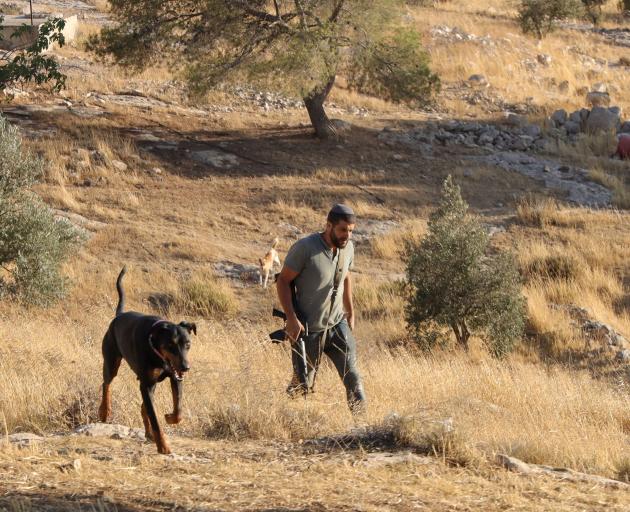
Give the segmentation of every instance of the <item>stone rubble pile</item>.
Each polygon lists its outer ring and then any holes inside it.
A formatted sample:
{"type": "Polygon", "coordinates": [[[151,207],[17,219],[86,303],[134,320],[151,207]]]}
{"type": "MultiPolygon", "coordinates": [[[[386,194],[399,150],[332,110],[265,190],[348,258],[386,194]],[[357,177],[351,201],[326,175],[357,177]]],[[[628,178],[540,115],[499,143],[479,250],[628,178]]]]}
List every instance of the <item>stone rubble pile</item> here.
{"type": "Polygon", "coordinates": [[[512,113],[507,115],[504,126],[470,121],[462,121],[452,120],[436,124],[432,123],[425,126],[415,128],[409,131],[401,132],[385,127],[377,138],[387,144],[393,144],[400,143],[416,147],[428,153],[432,152],[433,146],[442,146],[455,145],[474,148],[482,147],[491,150],[508,150],[517,151],[540,150],[544,149],[547,140],[539,126],[535,124],[530,124],[524,116],[512,113]]]}
{"type": "Polygon", "coordinates": [[[430,33],[433,38],[444,40],[450,42],[471,41],[486,46],[496,46],[497,42],[490,35],[482,36],[478,36],[468,33],[457,27],[451,27],[444,25],[437,25],[432,28],[430,33]]]}
{"type": "Polygon", "coordinates": [[[574,142],[580,134],[594,134],[602,132],[630,133],[630,121],[622,121],[620,108],[616,106],[609,107],[610,98],[607,92],[591,91],[588,95],[588,99],[593,106],[591,110],[585,108],[569,113],[563,109],[556,110],[547,121],[551,130],[551,135],[560,136],[565,136],[574,142]]]}
{"type": "Polygon", "coordinates": [[[589,310],[572,304],[567,305],[561,304],[553,304],[550,306],[554,309],[565,311],[573,318],[573,325],[579,328],[586,339],[590,342],[595,342],[601,344],[603,349],[614,353],[614,359],[622,363],[630,363],[630,341],[609,325],[595,319],[593,319],[589,310]]]}

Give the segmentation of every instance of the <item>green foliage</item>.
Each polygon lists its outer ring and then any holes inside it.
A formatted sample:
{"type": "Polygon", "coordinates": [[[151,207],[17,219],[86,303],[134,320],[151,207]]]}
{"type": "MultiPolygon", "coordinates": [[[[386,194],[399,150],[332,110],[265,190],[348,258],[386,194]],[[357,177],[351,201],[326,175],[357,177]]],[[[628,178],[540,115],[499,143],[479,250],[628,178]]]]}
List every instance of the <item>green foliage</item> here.
{"type": "Polygon", "coordinates": [[[422,50],[420,37],[409,29],[401,30],[404,0],[278,0],[271,2],[256,0],[191,0],[184,2],[171,2],[111,0],[111,10],[118,23],[90,40],[88,46],[102,56],[112,56],[118,64],[138,69],[161,60],[185,74],[194,92],[201,93],[221,83],[246,79],[250,82],[259,83],[307,98],[320,91],[327,91],[327,85],[340,73],[352,76],[354,85],[362,90],[397,101],[425,103],[438,86],[438,79],[428,70],[428,57],[422,50]]]}
{"type": "MultiPolygon", "coordinates": [[[[54,57],[42,55],[52,43],[58,43],[61,47],[65,42],[63,31],[66,22],[60,18],[52,18],[40,26],[35,40],[30,44],[24,47],[19,46],[13,49],[0,52],[0,89],[13,85],[33,82],[39,85],[52,82],[52,89],[57,92],[64,87],[66,76],[59,71],[58,64],[54,57]]],[[[19,38],[29,33],[33,30],[31,26],[24,24],[12,33],[11,38],[19,38]]],[[[0,28],[4,17],[0,15],[0,28]]]]}
{"type": "Polygon", "coordinates": [[[401,102],[408,98],[408,103],[424,104],[430,99],[433,92],[440,91],[440,82],[438,76],[430,71],[428,54],[422,49],[420,34],[413,30],[407,29],[401,29],[392,36],[386,36],[380,39],[358,47],[349,75],[349,84],[361,92],[378,96],[396,102],[401,102]]]}
{"type": "Polygon", "coordinates": [[[535,258],[523,269],[523,273],[528,280],[538,279],[549,280],[561,280],[570,281],[578,279],[582,273],[582,267],[576,258],[565,254],[556,254],[539,258],[535,258]]]}
{"type": "Polygon", "coordinates": [[[42,162],[23,152],[19,135],[16,130],[0,115],[0,265],[5,272],[0,281],[0,292],[13,294],[28,304],[45,305],[63,296],[66,282],[60,272],[60,266],[70,253],[79,243],[81,238],[74,228],[65,221],[56,220],[51,210],[30,190],[41,174],[42,162]]]}
{"type": "MultiPolygon", "coordinates": [[[[601,18],[602,8],[609,0],[521,0],[521,4],[519,10],[519,22],[524,33],[533,33],[537,38],[541,39],[554,29],[557,22],[570,17],[587,17],[592,23],[597,24],[601,18]]],[[[630,0],[622,0],[621,3],[626,2],[630,6],[630,0]]]]}
{"type": "Polygon", "coordinates": [[[602,12],[602,8],[609,0],[581,0],[585,10],[585,14],[595,25],[599,22],[602,12]]]}
{"type": "Polygon", "coordinates": [[[555,28],[556,22],[565,18],[576,15],[580,11],[581,7],[579,0],[522,0],[519,10],[519,22],[524,33],[533,33],[537,38],[541,39],[555,28]]]}
{"type": "Polygon", "coordinates": [[[181,282],[178,297],[178,305],[181,310],[193,314],[205,317],[218,318],[224,318],[234,316],[238,310],[238,302],[231,288],[216,279],[210,273],[200,273],[189,277],[181,282]]]}
{"type": "Polygon", "coordinates": [[[467,212],[468,207],[462,198],[459,189],[449,176],[444,182],[441,202],[430,218],[427,235],[420,240],[407,240],[405,250],[405,256],[408,296],[406,308],[406,320],[412,336],[426,349],[444,340],[437,328],[452,328],[458,342],[467,348],[470,335],[474,333],[486,340],[491,351],[498,356],[506,354],[522,334],[524,323],[524,301],[520,289],[520,277],[514,259],[510,255],[487,256],[489,239],[479,222],[467,212]]]}

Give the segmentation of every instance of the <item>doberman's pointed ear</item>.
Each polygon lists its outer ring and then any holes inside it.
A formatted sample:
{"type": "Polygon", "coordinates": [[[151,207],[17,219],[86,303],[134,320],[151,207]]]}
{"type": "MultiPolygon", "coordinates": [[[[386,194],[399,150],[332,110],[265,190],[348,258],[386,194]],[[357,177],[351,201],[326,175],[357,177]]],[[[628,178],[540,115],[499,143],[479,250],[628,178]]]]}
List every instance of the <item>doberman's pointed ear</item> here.
{"type": "Polygon", "coordinates": [[[188,322],[184,321],[180,322],[179,325],[185,329],[190,333],[197,335],[197,328],[195,323],[188,322]]]}

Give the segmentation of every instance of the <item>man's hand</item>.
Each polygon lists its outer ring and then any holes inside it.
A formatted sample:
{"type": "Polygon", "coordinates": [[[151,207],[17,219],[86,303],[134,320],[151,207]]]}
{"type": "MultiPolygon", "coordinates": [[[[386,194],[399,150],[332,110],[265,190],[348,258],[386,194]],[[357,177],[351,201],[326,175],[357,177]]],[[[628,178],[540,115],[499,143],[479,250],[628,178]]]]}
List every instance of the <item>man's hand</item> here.
{"type": "Polygon", "coordinates": [[[285,330],[288,336],[292,342],[296,341],[300,335],[301,332],[304,331],[304,327],[294,314],[287,319],[285,330]]]}
{"type": "Polygon", "coordinates": [[[352,331],[354,331],[355,322],[354,317],[354,313],[352,312],[350,313],[346,313],[346,319],[349,326],[352,331]]]}

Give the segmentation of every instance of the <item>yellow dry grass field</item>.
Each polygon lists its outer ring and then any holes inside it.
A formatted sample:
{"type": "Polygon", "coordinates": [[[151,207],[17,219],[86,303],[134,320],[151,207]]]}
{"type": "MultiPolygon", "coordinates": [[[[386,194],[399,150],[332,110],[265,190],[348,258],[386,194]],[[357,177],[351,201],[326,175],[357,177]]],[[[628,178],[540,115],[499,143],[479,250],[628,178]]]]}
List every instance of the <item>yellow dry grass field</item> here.
{"type": "MultiPolygon", "coordinates": [[[[463,510],[630,510],[630,478],[630,369],[604,344],[586,338],[570,308],[581,308],[630,340],[630,231],[628,163],[608,161],[610,140],[591,138],[577,148],[558,145],[555,157],[588,166],[593,179],[612,188],[618,208],[597,210],[565,204],[538,181],[472,161],[447,146],[430,157],[403,146],[388,147],[377,138],[382,126],[422,125],[435,117],[337,87],[332,94],[333,115],[353,122],[352,130],[337,141],[321,142],[312,138],[305,111],[293,108],[267,111],[224,90],[211,92],[203,103],[190,104],[173,76],[159,68],[134,77],[96,62],[77,43],[59,52],[68,63],[89,61],[89,71],[69,71],[66,102],[102,111],[96,116],[78,116],[69,111],[37,112],[24,124],[28,148],[47,159],[45,177],[36,190],[52,207],[89,218],[90,239],[63,269],[73,285],[66,299],[48,309],[33,308],[3,297],[0,306],[0,509],[9,511],[56,510],[142,511],[147,510],[463,510]],[[406,334],[405,319],[403,242],[424,235],[444,177],[453,175],[472,211],[485,225],[496,229],[491,248],[514,252],[522,275],[528,315],[526,334],[513,353],[501,361],[491,357],[480,339],[473,339],[470,354],[451,346],[423,353],[406,334]],[[273,287],[261,289],[254,270],[235,279],[218,271],[228,265],[255,265],[277,235],[281,260],[296,238],[322,228],[327,209],[336,201],[351,204],[358,214],[354,284],[359,362],[369,403],[366,417],[354,420],[346,407],[344,390],[332,366],[325,363],[313,395],[291,401],[284,391],[291,375],[289,347],[269,343],[267,334],[281,326],[269,313],[278,304],[273,287]],[[198,323],[184,386],[183,423],[165,428],[175,456],[159,456],[151,442],[72,435],[76,427],[96,421],[102,372],[101,342],[116,306],[115,279],[123,264],[129,265],[124,284],[130,309],[198,323]],[[497,463],[497,454],[617,480],[618,487],[570,479],[571,471],[549,475],[510,473],[497,463]],[[97,98],[135,89],[158,102],[149,107],[114,103],[97,98]],[[232,155],[238,163],[230,168],[204,165],[190,156],[202,151],[232,155]],[[25,432],[43,435],[43,441],[19,448],[7,436],[25,432]],[[365,116],[350,115],[350,107],[367,109],[365,116]]],[[[607,67],[602,76],[589,75],[565,42],[613,62],[629,50],[606,45],[599,36],[560,30],[538,44],[519,33],[512,1],[439,1],[432,7],[409,7],[412,22],[428,34],[431,26],[448,25],[501,42],[487,48],[473,42],[432,43],[428,51],[448,90],[459,87],[473,72],[487,75],[493,91],[512,103],[534,103],[544,111],[585,106],[575,91],[601,80],[618,86],[612,100],[628,110],[627,70],[607,67]],[[520,60],[531,53],[553,56],[535,80],[520,60]],[[569,80],[568,95],[549,86],[569,80]]],[[[113,423],[142,428],[137,378],[124,362],[112,386],[113,423]]],[[[498,115],[449,95],[437,99],[441,117],[496,120],[498,115]]],[[[171,409],[169,385],[161,384],[157,392],[158,418],[171,409]]],[[[37,92],[15,103],[59,101],[37,92]]],[[[607,5],[606,27],[614,22],[615,12],[607,5]]],[[[98,29],[87,25],[82,37],[98,29]]]]}

